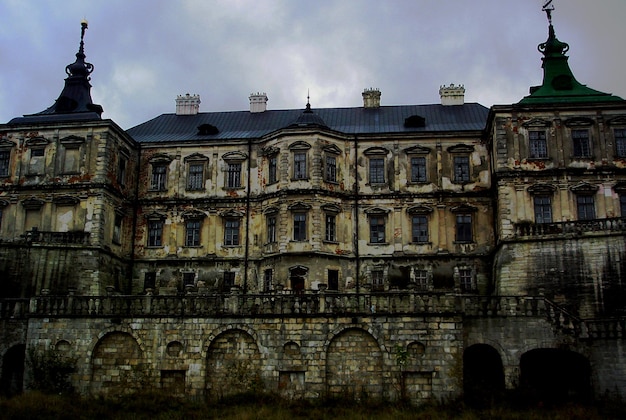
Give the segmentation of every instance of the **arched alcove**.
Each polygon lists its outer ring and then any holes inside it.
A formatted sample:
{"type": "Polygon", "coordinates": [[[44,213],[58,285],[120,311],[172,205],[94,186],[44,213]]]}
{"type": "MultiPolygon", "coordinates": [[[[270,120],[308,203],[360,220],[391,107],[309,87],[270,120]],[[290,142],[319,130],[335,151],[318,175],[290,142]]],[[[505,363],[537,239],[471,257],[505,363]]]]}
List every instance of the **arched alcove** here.
{"type": "Polygon", "coordinates": [[[498,351],[491,346],[486,344],[476,344],[465,349],[463,356],[463,381],[464,395],[465,399],[469,404],[482,406],[487,405],[502,397],[505,387],[504,373],[502,360],[498,351]]]}
{"type": "Polygon", "coordinates": [[[1,393],[5,396],[11,396],[19,394],[23,391],[24,363],[25,353],[25,344],[18,344],[8,349],[6,353],[4,354],[2,364],[2,371],[0,381],[1,393]]]}

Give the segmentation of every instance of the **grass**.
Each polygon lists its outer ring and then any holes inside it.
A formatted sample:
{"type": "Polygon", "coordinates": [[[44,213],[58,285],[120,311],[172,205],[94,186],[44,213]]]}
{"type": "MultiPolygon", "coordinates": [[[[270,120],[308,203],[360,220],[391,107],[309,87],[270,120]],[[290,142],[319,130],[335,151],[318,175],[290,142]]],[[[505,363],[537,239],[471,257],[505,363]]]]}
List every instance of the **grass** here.
{"type": "Polygon", "coordinates": [[[331,419],[360,420],[456,419],[467,420],[499,419],[532,420],[536,419],[571,420],[598,420],[626,418],[626,405],[620,402],[607,402],[585,405],[569,403],[551,406],[515,407],[504,405],[479,409],[468,407],[460,401],[441,405],[435,404],[417,407],[398,403],[359,403],[343,400],[287,401],[273,395],[238,395],[213,404],[209,404],[179,399],[163,393],[142,393],[115,399],[89,398],[72,395],[50,395],[32,391],[12,398],[0,399],[0,419],[35,419],[40,420],[55,419],[135,419],[139,420],[200,419],[253,420],[331,419]]]}

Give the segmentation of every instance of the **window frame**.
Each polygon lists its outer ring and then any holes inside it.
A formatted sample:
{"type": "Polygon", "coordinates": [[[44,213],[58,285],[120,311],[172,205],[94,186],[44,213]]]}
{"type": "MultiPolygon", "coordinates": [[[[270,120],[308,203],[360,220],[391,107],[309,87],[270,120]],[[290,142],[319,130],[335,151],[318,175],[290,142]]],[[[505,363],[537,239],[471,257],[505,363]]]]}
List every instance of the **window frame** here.
{"type": "Polygon", "coordinates": [[[470,174],[471,170],[470,159],[470,155],[459,155],[453,156],[453,164],[454,182],[462,184],[470,182],[471,178],[470,174]]]}
{"type": "Polygon", "coordinates": [[[547,133],[545,129],[543,130],[528,130],[528,145],[529,159],[546,159],[550,156],[548,154],[548,150],[547,133]]]}
{"type": "Polygon", "coordinates": [[[414,272],[415,283],[418,289],[421,290],[428,290],[430,285],[430,282],[428,270],[424,269],[415,269],[414,272]]]}
{"type": "Polygon", "coordinates": [[[385,184],[386,180],[385,173],[385,156],[371,156],[368,160],[368,166],[369,164],[368,173],[368,179],[370,185],[381,185],[385,184]]]}
{"type": "Polygon", "coordinates": [[[626,194],[622,193],[620,195],[619,193],[620,212],[620,217],[622,218],[626,218],[626,194]]]}
{"type": "Polygon", "coordinates": [[[266,215],[266,243],[270,244],[277,242],[277,214],[273,213],[266,215]]]}
{"type": "Polygon", "coordinates": [[[116,244],[117,245],[121,245],[122,241],[122,232],[123,222],[124,216],[121,214],[115,214],[114,218],[114,222],[112,238],[112,243],[116,244]]]}
{"type": "Polygon", "coordinates": [[[459,271],[459,285],[462,291],[467,292],[475,292],[476,288],[474,278],[473,270],[470,268],[463,267],[465,268],[459,268],[458,273],[459,271]]]}
{"type": "Polygon", "coordinates": [[[292,180],[308,180],[308,154],[306,150],[295,150],[292,152],[293,162],[293,169],[292,180]]]}
{"type": "Polygon", "coordinates": [[[596,219],[595,196],[590,194],[577,194],[576,198],[577,220],[582,221],[588,221],[596,219]]]}
{"type": "Polygon", "coordinates": [[[278,182],[278,176],[277,178],[278,170],[278,154],[272,154],[268,159],[268,184],[273,184],[278,182]]]}
{"type": "Polygon", "coordinates": [[[164,219],[149,219],[147,223],[147,248],[159,248],[163,247],[163,237],[164,219]]]}
{"type": "Polygon", "coordinates": [[[386,244],[387,237],[386,236],[387,215],[380,213],[377,213],[368,215],[369,237],[369,244],[376,244],[374,245],[386,244]]]}
{"type": "Polygon", "coordinates": [[[382,269],[374,269],[370,271],[371,281],[371,290],[375,292],[377,291],[379,292],[384,290],[385,281],[384,276],[384,270],[382,269]]]}
{"type": "Polygon", "coordinates": [[[202,191],[206,188],[204,187],[205,173],[205,162],[199,161],[189,161],[187,164],[187,176],[186,189],[189,191],[202,191]]]}
{"type": "Polygon", "coordinates": [[[167,191],[167,171],[169,164],[160,162],[152,165],[151,172],[151,178],[150,191],[167,191]]]}
{"type": "Polygon", "coordinates": [[[618,127],[613,129],[614,140],[615,146],[615,151],[616,157],[626,158],[626,128],[622,127],[618,127]]]}
{"type": "Polygon", "coordinates": [[[225,293],[229,293],[231,288],[235,287],[236,283],[236,273],[232,271],[224,271],[223,273],[222,286],[222,291],[225,293]]]}
{"type": "Polygon", "coordinates": [[[241,182],[242,174],[242,162],[226,162],[226,189],[234,189],[241,188],[242,184],[241,182]]]}
{"type": "Polygon", "coordinates": [[[337,215],[333,213],[325,212],[325,241],[327,242],[336,243],[337,241],[336,219],[337,215]]]}
{"type": "Polygon", "coordinates": [[[571,128],[572,152],[572,157],[577,158],[587,159],[592,157],[591,136],[589,128],[571,128]]]}
{"type": "Polygon", "coordinates": [[[0,177],[9,177],[10,175],[11,157],[12,151],[9,149],[0,149],[0,177]],[[6,153],[6,157],[2,157],[5,155],[6,153]]]}
{"type": "Polygon", "coordinates": [[[303,211],[295,211],[292,218],[293,220],[293,233],[292,240],[295,242],[303,242],[307,241],[307,212],[303,211]]]}
{"type": "Polygon", "coordinates": [[[241,217],[226,217],[224,221],[224,246],[231,247],[236,247],[241,246],[240,228],[241,228],[241,217]]]}
{"type": "Polygon", "coordinates": [[[324,179],[326,182],[333,183],[337,183],[337,156],[332,154],[327,153],[324,160],[325,164],[324,179]]]}
{"type": "Polygon", "coordinates": [[[455,214],[455,242],[460,243],[470,243],[474,242],[473,223],[473,214],[470,212],[460,212],[455,214]]]}
{"type": "Polygon", "coordinates": [[[189,218],[185,220],[185,247],[201,247],[201,240],[202,220],[199,218],[189,218]]]}
{"type": "Polygon", "coordinates": [[[548,195],[533,195],[533,203],[535,223],[542,224],[553,223],[552,197],[548,195]],[[546,216],[550,219],[546,222],[546,216]]]}
{"type": "Polygon", "coordinates": [[[424,214],[411,214],[411,242],[415,244],[424,244],[429,243],[429,223],[428,216],[424,214]],[[418,231],[420,226],[423,228],[421,233],[424,233],[424,228],[426,233],[421,235],[419,234],[416,235],[416,227],[418,231]]]}
{"type": "Polygon", "coordinates": [[[410,156],[410,183],[428,183],[427,164],[427,156],[410,156]]]}

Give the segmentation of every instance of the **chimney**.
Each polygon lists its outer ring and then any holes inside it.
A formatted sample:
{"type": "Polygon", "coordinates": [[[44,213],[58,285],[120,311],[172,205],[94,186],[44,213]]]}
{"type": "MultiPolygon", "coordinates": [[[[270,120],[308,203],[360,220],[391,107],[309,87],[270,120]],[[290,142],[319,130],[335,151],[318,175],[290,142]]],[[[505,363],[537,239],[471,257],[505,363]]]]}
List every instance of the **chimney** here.
{"type": "Polygon", "coordinates": [[[199,113],[200,96],[196,94],[192,95],[188,93],[184,95],[178,95],[176,99],[176,115],[195,115],[199,113]]]}
{"type": "Polygon", "coordinates": [[[256,94],[252,93],[249,97],[250,103],[250,113],[261,113],[266,111],[268,98],[266,93],[261,93],[257,92],[256,94]]]}
{"type": "Polygon", "coordinates": [[[441,86],[439,90],[441,101],[441,105],[445,106],[458,105],[464,105],[464,97],[465,89],[463,85],[455,86],[454,84],[450,84],[450,86],[441,86]]]}
{"type": "Polygon", "coordinates": [[[375,88],[370,88],[364,90],[362,94],[364,103],[364,108],[380,108],[380,102],[381,92],[378,88],[374,89],[375,88]]]}

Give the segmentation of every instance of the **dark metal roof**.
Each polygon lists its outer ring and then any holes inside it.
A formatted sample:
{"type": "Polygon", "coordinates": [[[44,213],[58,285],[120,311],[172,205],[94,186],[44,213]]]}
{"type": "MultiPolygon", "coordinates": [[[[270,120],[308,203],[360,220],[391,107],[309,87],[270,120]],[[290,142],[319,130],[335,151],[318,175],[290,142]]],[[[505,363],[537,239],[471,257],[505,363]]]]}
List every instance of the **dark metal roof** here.
{"type": "MultiPolygon", "coordinates": [[[[314,113],[320,118],[328,129],[346,134],[370,134],[424,132],[479,131],[485,128],[489,109],[477,103],[468,103],[463,105],[443,106],[439,104],[427,105],[413,105],[385,106],[377,108],[331,108],[313,109],[314,113]],[[405,127],[405,119],[417,115],[425,119],[425,127],[405,127]]],[[[258,138],[281,129],[294,126],[303,113],[301,108],[291,110],[270,110],[259,113],[252,113],[248,111],[201,113],[194,115],[186,115],[164,114],[127,130],[127,133],[139,142],[169,142],[180,141],[242,139],[258,138]],[[210,135],[198,135],[198,127],[204,124],[209,124],[217,128],[218,133],[210,135]]]]}

